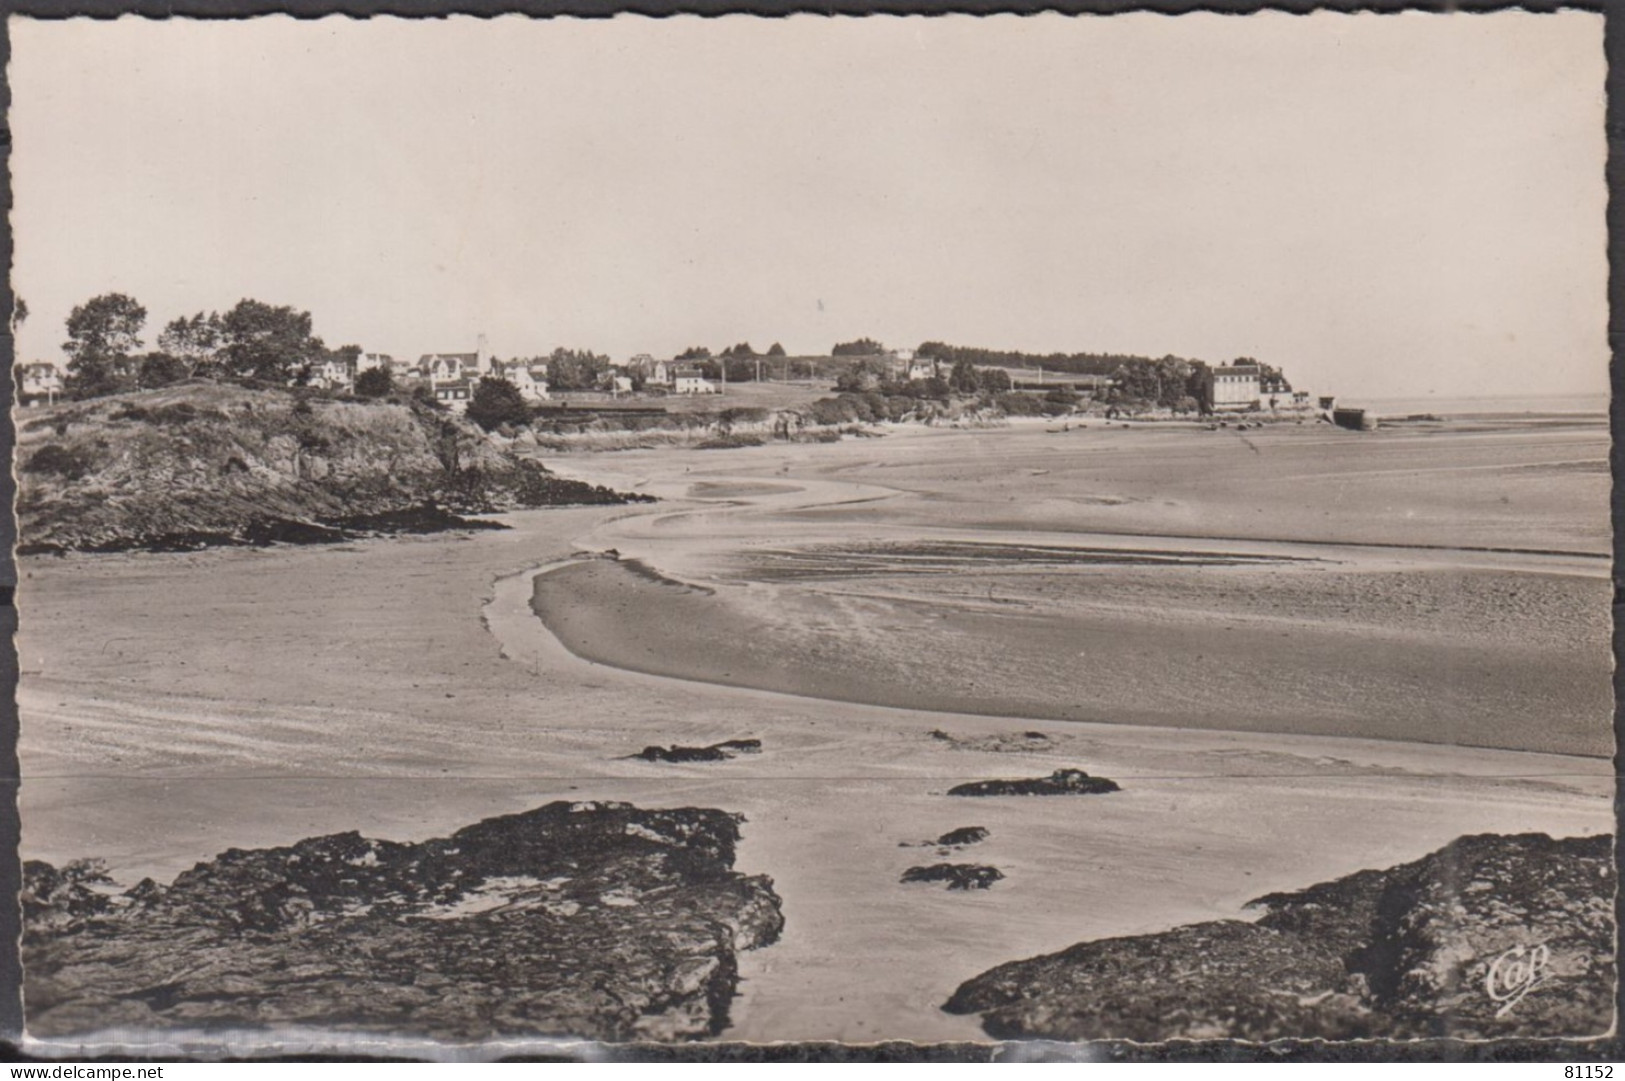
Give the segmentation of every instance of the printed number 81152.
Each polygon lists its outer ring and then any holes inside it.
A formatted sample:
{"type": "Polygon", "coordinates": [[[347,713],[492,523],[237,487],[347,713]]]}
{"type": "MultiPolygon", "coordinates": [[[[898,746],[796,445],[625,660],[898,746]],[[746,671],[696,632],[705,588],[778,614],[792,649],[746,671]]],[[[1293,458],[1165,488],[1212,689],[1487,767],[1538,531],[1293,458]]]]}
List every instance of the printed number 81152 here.
{"type": "Polygon", "coordinates": [[[1578,1065],[1564,1067],[1564,1078],[1569,1079],[1577,1079],[1577,1081],[1610,1081],[1614,1076],[1614,1069],[1612,1065],[1578,1065]]]}

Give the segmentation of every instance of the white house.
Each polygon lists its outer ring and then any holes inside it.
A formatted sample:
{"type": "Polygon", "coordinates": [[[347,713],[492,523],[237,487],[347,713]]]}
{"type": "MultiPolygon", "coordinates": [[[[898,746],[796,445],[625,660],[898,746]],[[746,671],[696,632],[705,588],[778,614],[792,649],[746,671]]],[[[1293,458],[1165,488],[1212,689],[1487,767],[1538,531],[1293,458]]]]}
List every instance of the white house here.
{"type": "Polygon", "coordinates": [[[312,366],[309,381],[311,385],[327,389],[346,389],[353,386],[355,371],[349,358],[338,355],[328,355],[312,366]]]}
{"type": "Polygon", "coordinates": [[[527,401],[536,402],[550,400],[545,375],[545,369],[541,369],[542,377],[539,381],[536,376],[536,370],[519,361],[494,362],[492,366],[492,374],[513,384],[527,401]]]}
{"type": "Polygon", "coordinates": [[[436,400],[455,414],[460,415],[466,413],[473,395],[476,380],[469,378],[436,383],[433,389],[436,400]]]}
{"type": "Polygon", "coordinates": [[[486,373],[479,353],[432,353],[421,355],[418,364],[419,374],[433,383],[445,382],[477,377],[486,373]]]}
{"type": "Polygon", "coordinates": [[[679,364],[672,370],[673,389],[676,394],[701,394],[720,393],[721,389],[718,384],[704,377],[697,365],[679,364]]]}
{"type": "Polygon", "coordinates": [[[917,358],[910,361],[907,368],[907,378],[912,381],[933,378],[938,374],[938,362],[932,358],[917,358]]]}

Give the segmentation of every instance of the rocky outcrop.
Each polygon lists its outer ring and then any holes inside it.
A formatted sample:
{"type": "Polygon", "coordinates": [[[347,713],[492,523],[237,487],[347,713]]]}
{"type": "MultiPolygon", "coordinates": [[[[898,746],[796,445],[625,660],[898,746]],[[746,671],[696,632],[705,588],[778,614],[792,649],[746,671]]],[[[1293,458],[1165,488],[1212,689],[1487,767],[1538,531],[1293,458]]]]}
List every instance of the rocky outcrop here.
{"type": "Polygon", "coordinates": [[[953,796],[983,797],[988,796],[1038,796],[1084,794],[1100,794],[1119,791],[1119,786],[1111,780],[1091,776],[1082,769],[1064,768],[1054,771],[1049,777],[1012,780],[989,780],[965,783],[950,788],[947,794],[953,796]]]}
{"type": "Polygon", "coordinates": [[[475,527],[463,515],[537,506],[646,500],[554,475],[495,436],[423,403],[342,401],[221,385],[185,385],[33,410],[18,424],[18,510],[22,552],[148,550],[186,550],[208,546],[327,542],[371,535],[475,527]]]}
{"type": "Polygon", "coordinates": [[[983,865],[944,863],[907,868],[901,877],[901,883],[926,883],[945,882],[949,890],[988,889],[995,882],[1003,879],[1004,875],[995,867],[983,865]]]}
{"type": "Polygon", "coordinates": [[[697,762],[730,760],[740,753],[751,754],[760,753],[762,745],[760,739],[733,739],[706,746],[696,747],[678,745],[666,746],[653,745],[647,746],[637,754],[630,757],[653,762],[697,762]]]}
{"type": "Polygon", "coordinates": [[[61,1036],[116,1027],[255,1028],[289,1024],[467,1040],[506,1035],[553,1035],[607,1040],[678,1040],[715,1035],[725,1028],[738,979],[735,953],[775,942],[784,924],[770,878],[732,871],[741,816],[710,809],[641,810],[625,803],[556,803],[529,812],[485,820],[442,839],[406,845],[348,833],[310,839],[285,848],[226,852],[161,886],[148,880],[120,894],[96,863],[25,865],[23,954],[28,1027],[38,1036],[61,1036]]]}
{"type": "Polygon", "coordinates": [[[1227,920],[1190,925],[1162,933],[1081,943],[1062,952],[999,966],[964,983],[943,1008],[952,1013],[981,1013],[986,1032],[1000,1038],[1169,1040],[1185,1039],[1585,1037],[1611,1029],[1615,986],[1612,837],[1604,836],[1561,840],[1530,834],[1466,836],[1419,860],[1385,871],[1364,871],[1298,892],[1267,895],[1250,904],[1266,911],[1255,923],[1227,920]]]}

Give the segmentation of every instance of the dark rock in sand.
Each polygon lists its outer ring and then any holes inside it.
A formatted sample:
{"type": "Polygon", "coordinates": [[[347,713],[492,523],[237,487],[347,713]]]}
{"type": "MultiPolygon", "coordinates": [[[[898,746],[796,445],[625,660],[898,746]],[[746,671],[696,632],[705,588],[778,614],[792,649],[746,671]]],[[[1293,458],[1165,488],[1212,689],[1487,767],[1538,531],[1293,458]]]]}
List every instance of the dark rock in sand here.
{"type": "Polygon", "coordinates": [[[149,881],[118,895],[97,865],[78,861],[60,870],[34,861],[25,866],[23,951],[28,1027],[37,1036],[62,1036],[117,1027],[208,1029],[305,1025],[331,1030],[385,1031],[459,1040],[515,1035],[555,1035],[607,1040],[677,1040],[715,1035],[725,1028],[737,983],[736,952],[775,942],[784,924],[770,879],[731,870],[742,817],[709,808],[644,811],[627,804],[556,802],[529,812],[485,820],[447,837],[410,845],[364,838],[354,832],[310,839],[285,848],[226,852],[160,886],[149,881]]]}
{"type": "Polygon", "coordinates": [[[1049,777],[1013,780],[990,780],[964,783],[949,789],[947,794],[953,796],[973,796],[1097,794],[1119,791],[1119,786],[1109,779],[1093,777],[1081,769],[1063,768],[1053,772],[1049,777]]]}
{"type": "Polygon", "coordinates": [[[761,741],[757,739],[740,739],[724,741],[703,747],[690,747],[678,745],[667,747],[650,745],[631,757],[649,761],[680,762],[720,761],[732,759],[738,753],[754,754],[761,752],[761,741]]]}
{"type": "Polygon", "coordinates": [[[1384,871],[1364,871],[1298,892],[1270,894],[1251,903],[1268,910],[1256,924],[1230,920],[1193,924],[1162,933],[1081,943],[1059,953],[1002,965],[965,982],[943,1008],[952,1013],[982,1013],[984,1030],[998,1038],[1171,1040],[1183,1039],[1587,1037],[1604,1033],[1613,1026],[1614,950],[1612,837],[1553,840],[1544,834],[1467,836],[1422,859],[1384,871]]]}
{"type": "Polygon", "coordinates": [[[908,842],[900,842],[898,847],[927,847],[936,848],[940,856],[948,856],[958,849],[982,841],[989,835],[989,831],[983,827],[973,826],[959,828],[944,834],[934,841],[908,842]]]}
{"type": "Polygon", "coordinates": [[[987,889],[995,882],[1005,877],[997,868],[983,865],[941,863],[933,865],[907,868],[899,880],[904,883],[929,882],[946,882],[949,890],[987,889]]]}

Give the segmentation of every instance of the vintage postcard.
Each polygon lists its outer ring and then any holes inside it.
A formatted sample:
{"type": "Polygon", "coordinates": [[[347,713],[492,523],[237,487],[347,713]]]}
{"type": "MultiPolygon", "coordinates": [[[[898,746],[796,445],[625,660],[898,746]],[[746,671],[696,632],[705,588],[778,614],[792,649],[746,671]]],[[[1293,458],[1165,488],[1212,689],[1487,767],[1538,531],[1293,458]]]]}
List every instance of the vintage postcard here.
{"type": "Polygon", "coordinates": [[[1598,13],[890,18],[10,20],[24,1048],[34,1054],[262,1055],[311,1050],[472,1059],[604,1043],[1598,1038],[1615,1026],[1604,18],[1598,13]]]}

